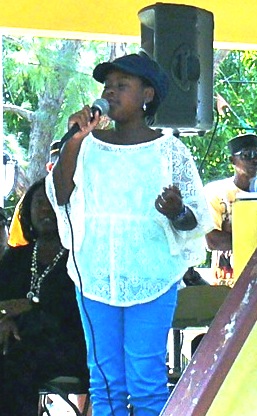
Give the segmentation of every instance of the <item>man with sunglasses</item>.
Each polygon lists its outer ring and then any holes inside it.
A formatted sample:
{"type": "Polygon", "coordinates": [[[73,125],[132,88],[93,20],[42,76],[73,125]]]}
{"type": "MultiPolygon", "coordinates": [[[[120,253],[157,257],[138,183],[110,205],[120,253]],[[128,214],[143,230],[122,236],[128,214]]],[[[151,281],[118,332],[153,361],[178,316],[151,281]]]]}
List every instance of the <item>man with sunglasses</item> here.
{"type": "Polygon", "coordinates": [[[228,147],[231,155],[230,160],[234,167],[235,172],[234,176],[224,179],[211,182],[204,186],[204,190],[216,228],[206,235],[208,249],[212,251],[212,256],[211,265],[213,273],[213,284],[234,286],[233,273],[232,236],[231,217],[232,219],[232,207],[238,193],[256,191],[254,178],[257,176],[257,135],[253,134],[246,134],[236,136],[228,142],[228,147]]]}

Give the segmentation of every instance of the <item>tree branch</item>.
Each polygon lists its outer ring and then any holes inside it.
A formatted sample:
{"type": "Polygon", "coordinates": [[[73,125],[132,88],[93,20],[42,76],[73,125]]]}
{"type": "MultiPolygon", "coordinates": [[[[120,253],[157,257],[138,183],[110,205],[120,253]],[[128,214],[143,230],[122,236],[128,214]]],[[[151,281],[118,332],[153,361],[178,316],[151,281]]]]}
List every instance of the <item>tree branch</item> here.
{"type": "Polygon", "coordinates": [[[34,112],[23,108],[22,107],[10,104],[3,104],[3,111],[6,112],[11,112],[19,115],[23,118],[24,118],[30,122],[32,122],[34,112]]]}

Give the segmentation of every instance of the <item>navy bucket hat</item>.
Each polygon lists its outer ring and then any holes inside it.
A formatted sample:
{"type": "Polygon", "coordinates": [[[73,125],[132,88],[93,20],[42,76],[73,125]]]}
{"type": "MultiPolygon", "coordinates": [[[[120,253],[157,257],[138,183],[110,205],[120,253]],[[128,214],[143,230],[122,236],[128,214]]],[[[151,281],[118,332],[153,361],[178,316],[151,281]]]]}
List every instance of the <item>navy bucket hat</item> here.
{"type": "Polygon", "coordinates": [[[109,72],[116,69],[128,73],[128,74],[142,78],[149,82],[154,89],[159,103],[163,101],[166,96],[168,92],[169,86],[169,79],[167,75],[157,62],[152,60],[147,54],[143,53],[141,54],[134,54],[126,55],[116,59],[111,62],[104,62],[96,66],[93,72],[93,78],[100,83],[104,83],[106,77],[109,72]]]}
{"type": "Polygon", "coordinates": [[[241,151],[243,149],[251,147],[257,147],[257,136],[254,134],[243,134],[235,137],[228,142],[228,147],[232,155],[236,154],[236,153],[241,151]]]}

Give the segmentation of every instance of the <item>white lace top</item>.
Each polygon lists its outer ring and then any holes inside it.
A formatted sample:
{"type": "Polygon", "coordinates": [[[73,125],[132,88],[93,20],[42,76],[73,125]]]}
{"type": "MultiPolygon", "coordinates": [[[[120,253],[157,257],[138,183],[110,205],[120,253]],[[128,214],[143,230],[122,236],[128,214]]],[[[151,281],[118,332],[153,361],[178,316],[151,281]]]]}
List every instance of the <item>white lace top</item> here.
{"type": "Polygon", "coordinates": [[[172,135],[172,131],[167,129],[160,138],[150,142],[134,145],[114,145],[100,141],[91,134],[83,141],[78,158],[74,177],[75,187],[66,210],[57,206],[51,172],[47,177],[46,186],[48,196],[56,211],[62,244],[69,249],[68,271],[75,284],[80,287],[79,271],[81,278],[83,294],[91,299],[118,306],[127,306],[152,300],[164,293],[176,282],[180,280],[189,266],[198,264],[206,258],[204,234],[213,228],[205,198],[202,191],[202,184],[190,152],[183,143],[172,135]],[[157,211],[154,204],[163,187],[172,184],[177,184],[182,192],[184,203],[193,211],[199,224],[193,231],[178,231],[172,227],[168,219],[157,211]],[[67,214],[68,210],[72,226],[73,244],[67,214]]]}

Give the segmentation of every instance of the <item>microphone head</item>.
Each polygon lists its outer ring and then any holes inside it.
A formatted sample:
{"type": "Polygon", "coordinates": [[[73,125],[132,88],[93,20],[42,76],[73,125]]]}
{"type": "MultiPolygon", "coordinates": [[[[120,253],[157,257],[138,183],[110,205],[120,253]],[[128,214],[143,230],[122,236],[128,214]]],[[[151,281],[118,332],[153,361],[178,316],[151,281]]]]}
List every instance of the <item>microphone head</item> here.
{"type": "Polygon", "coordinates": [[[99,111],[100,113],[100,115],[107,115],[110,109],[109,104],[107,100],[103,98],[99,98],[101,99],[96,99],[93,103],[92,108],[99,111]]]}

